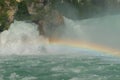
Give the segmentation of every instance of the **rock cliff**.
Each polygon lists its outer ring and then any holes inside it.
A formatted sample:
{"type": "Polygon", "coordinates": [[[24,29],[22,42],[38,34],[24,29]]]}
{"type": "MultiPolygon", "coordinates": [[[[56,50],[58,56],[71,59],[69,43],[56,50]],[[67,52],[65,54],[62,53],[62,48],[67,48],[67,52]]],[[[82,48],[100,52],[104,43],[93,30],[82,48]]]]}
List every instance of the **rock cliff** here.
{"type": "MultiPolygon", "coordinates": [[[[39,25],[38,30],[39,30],[41,35],[51,36],[49,35],[53,34],[48,32],[54,32],[55,28],[60,26],[64,24],[64,21],[63,16],[65,16],[71,18],[72,15],[68,16],[66,12],[65,14],[65,10],[64,12],[63,9],[64,7],[67,12],[69,8],[65,8],[66,3],[70,4],[71,5],[78,10],[78,17],[79,15],[80,19],[84,19],[99,16],[99,14],[104,15],[105,15],[107,11],[108,13],[112,14],[120,12],[120,0],[0,0],[0,32],[4,31],[5,30],[9,29],[10,24],[15,20],[21,21],[22,20],[29,22],[33,22],[39,25]],[[61,8],[62,8],[62,10],[58,9],[61,8]],[[63,7],[60,7],[61,6],[63,7]]],[[[69,13],[69,14],[72,13],[72,9],[69,13]]]]}

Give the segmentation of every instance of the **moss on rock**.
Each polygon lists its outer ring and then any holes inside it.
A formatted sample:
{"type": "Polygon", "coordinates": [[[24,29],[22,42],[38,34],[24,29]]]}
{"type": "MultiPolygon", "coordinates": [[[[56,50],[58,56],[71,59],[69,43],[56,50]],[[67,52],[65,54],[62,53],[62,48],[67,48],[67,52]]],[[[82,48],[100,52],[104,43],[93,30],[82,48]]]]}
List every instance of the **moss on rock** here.
{"type": "MultiPolygon", "coordinates": [[[[61,25],[58,23],[62,23],[63,19],[58,13],[59,13],[58,9],[56,7],[56,2],[60,3],[60,5],[64,5],[62,3],[66,2],[73,5],[79,12],[79,15],[81,19],[93,17],[97,14],[102,14],[99,12],[103,12],[107,10],[104,9],[107,9],[112,12],[111,10],[113,10],[113,12],[115,12],[114,8],[117,9],[119,9],[120,8],[119,3],[120,5],[120,2],[116,2],[119,0],[21,0],[23,1],[19,0],[20,1],[22,1],[18,3],[16,0],[0,0],[0,32],[6,30],[4,29],[8,29],[10,25],[13,21],[14,19],[19,20],[25,20],[36,21],[36,22],[38,25],[40,21],[42,21],[48,24],[57,25],[61,25]],[[53,15],[57,13],[58,15],[56,16],[57,15],[53,15]],[[57,17],[58,16],[60,17],[57,17]]],[[[57,6],[59,6],[58,4],[57,6]]],[[[41,29],[43,29],[42,27],[41,29]]]]}
{"type": "Polygon", "coordinates": [[[29,20],[30,16],[30,14],[29,14],[27,6],[25,1],[21,1],[21,2],[17,4],[18,8],[18,9],[15,15],[15,19],[18,20],[29,20]]]}

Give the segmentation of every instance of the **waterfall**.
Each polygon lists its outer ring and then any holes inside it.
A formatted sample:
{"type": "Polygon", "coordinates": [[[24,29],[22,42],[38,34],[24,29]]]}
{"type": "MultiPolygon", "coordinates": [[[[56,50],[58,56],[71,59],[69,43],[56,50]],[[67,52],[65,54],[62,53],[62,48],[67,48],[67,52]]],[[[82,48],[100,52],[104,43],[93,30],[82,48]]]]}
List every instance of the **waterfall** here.
{"type": "MultiPolygon", "coordinates": [[[[57,46],[53,47],[47,43],[49,43],[49,40],[43,36],[41,36],[39,35],[39,31],[37,29],[38,26],[37,25],[33,23],[29,23],[22,21],[14,21],[14,23],[12,23],[9,30],[3,31],[0,35],[0,54],[6,55],[6,54],[10,55],[12,54],[19,55],[23,54],[21,55],[32,54],[43,54],[48,52],[46,51],[50,52],[48,53],[56,51],[60,52],[60,50],[64,50],[64,48],[56,47],[57,46]]],[[[85,34],[83,30],[81,28],[80,24],[78,24],[74,21],[71,20],[67,18],[64,18],[65,24],[65,26],[57,28],[54,34],[53,34],[55,38],[62,39],[84,39],[85,41],[85,34]]]]}
{"type": "Polygon", "coordinates": [[[55,33],[53,34],[55,38],[56,37],[61,39],[65,39],[66,41],[66,39],[71,40],[89,40],[89,38],[83,28],[80,22],[82,21],[75,21],[68,18],[64,17],[64,21],[65,25],[64,27],[60,27],[56,29],[55,33]]]}
{"type": "MultiPolygon", "coordinates": [[[[57,27],[57,28],[53,34],[53,38],[61,39],[66,40],[71,40],[76,41],[74,40],[98,44],[100,44],[104,46],[108,46],[109,48],[120,49],[119,43],[120,39],[119,35],[120,31],[119,24],[120,26],[119,21],[120,17],[119,15],[115,15],[113,16],[107,16],[99,18],[94,19],[90,19],[78,21],[74,21],[70,19],[64,17],[65,26],[59,27],[57,27]]],[[[65,49],[58,46],[51,46],[51,44],[49,44],[49,39],[43,36],[41,36],[40,37],[39,32],[37,29],[38,26],[37,25],[33,23],[29,23],[22,21],[14,21],[14,23],[12,23],[9,30],[4,31],[1,33],[0,34],[0,54],[6,55],[7,54],[19,54],[17,55],[26,54],[44,54],[56,51],[56,53],[62,51],[64,54],[63,50],[64,52],[66,48],[65,49]]],[[[70,52],[73,49],[69,49],[70,52]]]]}
{"type": "Polygon", "coordinates": [[[28,23],[21,21],[13,21],[15,22],[11,24],[10,29],[5,31],[0,34],[0,54],[25,54],[23,53],[27,54],[31,54],[29,53],[34,54],[32,53],[36,54],[41,52],[42,51],[38,48],[41,48],[43,45],[48,43],[48,40],[42,36],[40,36],[38,31],[37,28],[38,26],[36,24],[32,23],[28,23]]]}

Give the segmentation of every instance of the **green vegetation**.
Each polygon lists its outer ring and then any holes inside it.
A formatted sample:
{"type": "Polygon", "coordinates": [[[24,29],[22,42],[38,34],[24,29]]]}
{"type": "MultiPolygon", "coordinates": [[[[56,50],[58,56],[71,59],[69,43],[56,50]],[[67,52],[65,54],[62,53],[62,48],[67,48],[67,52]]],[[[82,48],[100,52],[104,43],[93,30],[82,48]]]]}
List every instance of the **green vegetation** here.
{"type": "Polygon", "coordinates": [[[6,23],[8,21],[7,18],[8,18],[6,10],[5,4],[4,0],[0,0],[0,32],[7,28],[8,27],[6,23]]]}
{"type": "Polygon", "coordinates": [[[27,6],[25,1],[21,1],[23,2],[18,3],[18,9],[15,15],[15,19],[18,20],[29,20],[30,15],[28,11],[27,6]]]}
{"type": "Polygon", "coordinates": [[[5,14],[1,14],[0,19],[0,32],[6,29],[8,29],[8,25],[7,20],[8,22],[7,18],[8,20],[7,14],[3,13],[5,14]]]}
{"type": "MultiPolygon", "coordinates": [[[[9,26],[12,21],[9,21],[9,17],[10,17],[7,13],[7,11],[11,9],[11,7],[17,12],[14,15],[14,19],[19,20],[43,20],[47,14],[49,17],[49,13],[53,10],[58,8],[56,8],[56,3],[60,3],[58,4],[63,5],[62,3],[68,3],[72,5],[77,9],[79,13],[80,19],[84,19],[87,18],[101,16],[102,14],[102,16],[106,14],[106,11],[111,12],[115,12],[120,10],[118,10],[120,7],[120,2],[117,0],[48,0],[49,1],[47,2],[42,2],[44,3],[39,2],[42,0],[23,0],[22,2],[18,3],[17,4],[16,0],[0,0],[0,32],[4,30],[9,28],[9,26]],[[29,7],[32,5],[33,2],[34,6],[32,10],[36,13],[34,14],[30,14],[28,8],[29,7]],[[43,4],[43,6],[40,5],[43,4]]],[[[60,6],[58,5],[57,5],[58,7],[60,6]]],[[[46,0],[43,1],[48,1],[46,0]]],[[[63,15],[65,16],[64,13],[63,15]]]]}
{"type": "Polygon", "coordinates": [[[5,1],[4,0],[0,0],[0,7],[4,8],[5,6],[5,1]]]}

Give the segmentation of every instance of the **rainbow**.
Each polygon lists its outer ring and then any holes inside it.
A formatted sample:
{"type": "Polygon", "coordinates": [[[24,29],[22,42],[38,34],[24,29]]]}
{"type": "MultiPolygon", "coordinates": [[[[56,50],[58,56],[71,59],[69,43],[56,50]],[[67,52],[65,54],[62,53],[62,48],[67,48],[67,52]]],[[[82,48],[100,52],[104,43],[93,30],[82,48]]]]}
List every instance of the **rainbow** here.
{"type": "Polygon", "coordinates": [[[51,42],[48,44],[60,45],[65,46],[69,46],[79,48],[83,48],[93,50],[98,52],[102,52],[102,53],[115,56],[119,56],[120,58],[120,51],[118,50],[117,50],[110,48],[100,45],[96,44],[83,41],[67,40],[57,39],[52,39],[48,42],[51,42]]]}

